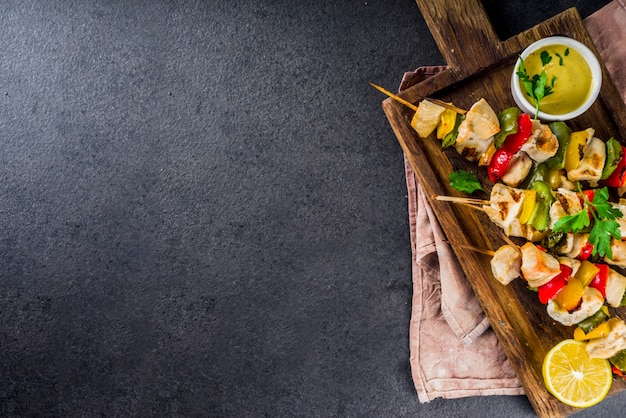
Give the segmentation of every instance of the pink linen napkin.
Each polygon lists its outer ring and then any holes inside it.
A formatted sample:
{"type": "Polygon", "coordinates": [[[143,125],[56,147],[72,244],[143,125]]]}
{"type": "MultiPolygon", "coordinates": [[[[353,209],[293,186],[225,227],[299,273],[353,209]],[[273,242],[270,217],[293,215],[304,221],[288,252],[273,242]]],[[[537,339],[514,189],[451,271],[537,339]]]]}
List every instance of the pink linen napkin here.
{"type": "MultiPolygon", "coordinates": [[[[460,266],[418,184],[409,163],[405,158],[409,218],[412,252],[413,289],[412,312],[409,331],[410,359],[412,375],[419,399],[423,403],[438,398],[454,398],[487,395],[521,395],[524,391],[511,366],[498,343],[479,304],[468,283],[460,266]]],[[[586,19],[584,23],[617,87],[626,101],[626,46],[614,40],[623,39],[626,34],[626,8],[621,0],[615,0],[586,19]]],[[[439,67],[423,67],[404,75],[399,90],[405,89],[445,69],[439,67]]]]}
{"type": "MultiPolygon", "coordinates": [[[[501,348],[452,250],[445,240],[445,236],[417,181],[410,165],[405,157],[405,166],[408,196],[408,206],[412,254],[413,287],[412,310],[409,332],[411,371],[420,402],[427,402],[438,397],[449,398],[482,395],[519,395],[525,393],[501,348]]],[[[422,67],[414,72],[405,74],[400,91],[444,69],[446,67],[422,67]]]]}

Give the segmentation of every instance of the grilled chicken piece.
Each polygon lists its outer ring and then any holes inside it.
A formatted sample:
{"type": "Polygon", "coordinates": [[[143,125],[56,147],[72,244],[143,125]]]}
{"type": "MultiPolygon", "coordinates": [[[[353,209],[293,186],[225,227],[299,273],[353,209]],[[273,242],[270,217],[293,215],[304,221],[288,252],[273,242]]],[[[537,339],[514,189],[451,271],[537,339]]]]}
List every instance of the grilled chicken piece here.
{"type": "Polygon", "coordinates": [[[610,247],[612,252],[612,258],[604,257],[603,261],[609,264],[614,265],[622,267],[626,267],[626,241],[621,240],[611,239],[610,247]]]}
{"type": "Polygon", "coordinates": [[[619,307],[626,291],[626,277],[612,269],[609,269],[609,273],[607,281],[605,290],[606,300],[609,305],[610,306],[615,308],[619,307]]]}
{"type": "Polygon", "coordinates": [[[482,206],[484,211],[496,225],[500,227],[507,236],[521,237],[534,242],[541,240],[547,233],[538,231],[531,226],[519,222],[518,218],[525,196],[522,190],[507,186],[501,183],[497,183],[493,186],[490,198],[490,204],[482,206]]]}
{"type": "Polygon", "coordinates": [[[532,125],[532,135],[522,146],[521,150],[526,152],[533,161],[542,162],[555,155],[559,147],[559,142],[555,135],[553,134],[548,125],[542,124],[537,120],[533,120],[532,125]]]}
{"type": "Polygon", "coordinates": [[[531,157],[525,151],[518,151],[512,158],[506,172],[502,175],[501,179],[507,186],[516,187],[528,176],[533,164],[531,157]]]}
{"type": "Polygon", "coordinates": [[[583,157],[579,165],[576,169],[568,171],[568,179],[572,181],[588,181],[595,185],[600,179],[606,158],[606,148],[604,142],[598,138],[594,137],[587,143],[587,147],[585,148],[583,157]]]}
{"type": "Polygon", "coordinates": [[[520,248],[522,258],[521,273],[531,287],[538,287],[548,282],[561,272],[560,263],[556,258],[546,252],[541,250],[532,243],[528,242],[520,248]]]}
{"type": "Polygon", "coordinates": [[[536,242],[540,241],[548,235],[549,231],[539,231],[534,228],[530,225],[526,224],[522,224],[516,218],[514,221],[508,224],[508,226],[503,228],[503,232],[508,236],[513,237],[521,237],[527,240],[527,241],[536,242]]]}
{"type": "Polygon", "coordinates": [[[579,233],[575,234],[571,233],[567,233],[564,243],[562,245],[555,248],[556,252],[561,255],[571,258],[576,258],[580,255],[581,251],[586,244],[588,240],[589,234],[585,233],[579,233]]]}
{"type": "Polygon", "coordinates": [[[619,225],[619,229],[622,237],[626,238],[626,200],[624,199],[620,199],[619,203],[611,203],[613,207],[617,209],[621,212],[623,216],[616,219],[619,225]]]}
{"type": "Polygon", "coordinates": [[[551,221],[550,225],[551,230],[557,221],[563,217],[569,215],[573,215],[579,212],[582,208],[579,195],[575,192],[564,188],[560,188],[553,192],[555,200],[551,206],[549,212],[551,221]]]}
{"type": "Polygon", "coordinates": [[[571,313],[561,307],[552,300],[549,301],[547,307],[547,311],[550,317],[556,321],[566,326],[574,325],[589,317],[600,309],[604,303],[604,298],[600,292],[596,289],[591,287],[586,287],[583,296],[580,307],[571,313]]]}
{"type": "Polygon", "coordinates": [[[513,222],[516,221],[521,209],[523,202],[525,196],[523,190],[513,188],[497,182],[492,189],[490,197],[490,204],[483,207],[488,213],[493,222],[504,229],[508,225],[513,222]]]}
{"type": "Polygon", "coordinates": [[[445,108],[434,103],[428,100],[422,100],[419,104],[417,109],[411,121],[411,125],[416,131],[421,138],[426,138],[436,129],[440,122],[441,116],[445,110],[445,108]]]}
{"type": "Polygon", "coordinates": [[[497,220],[499,214],[497,210],[487,205],[484,210],[490,217],[502,230],[506,236],[513,237],[521,237],[532,242],[539,242],[548,235],[549,231],[538,231],[530,225],[521,223],[517,218],[505,224],[501,223],[497,220]]]}
{"type": "Polygon", "coordinates": [[[576,184],[569,180],[565,171],[562,171],[559,175],[559,179],[558,188],[562,188],[568,190],[575,191],[578,189],[577,188],[576,184]]]}
{"type": "Polygon", "coordinates": [[[522,256],[519,250],[510,245],[502,245],[495,253],[491,260],[491,268],[494,276],[498,281],[504,285],[508,285],[515,278],[520,277],[521,273],[522,256]]]}
{"type": "Polygon", "coordinates": [[[591,358],[603,358],[607,359],[612,357],[619,352],[626,349],[626,324],[621,320],[617,320],[612,324],[611,329],[606,337],[591,339],[588,343],[586,349],[591,358]]]}
{"type": "Polygon", "coordinates": [[[572,269],[570,276],[575,276],[576,273],[582,264],[581,261],[573,258],[566,257],[562,256],[564,257],[557,257],[558,260],[560,264],[566,265],[572,269]]]}
{"type": "Polygon", "coordinates": [[[466,114],[465,118],[459,127],[457,139],[455,145],[457,152],[469,161],[478,161],[483,154],[493,142],[493,136],[500,131],[499,121],[496,114],[483,97],[479,101],[475,102],[466,114]]]}

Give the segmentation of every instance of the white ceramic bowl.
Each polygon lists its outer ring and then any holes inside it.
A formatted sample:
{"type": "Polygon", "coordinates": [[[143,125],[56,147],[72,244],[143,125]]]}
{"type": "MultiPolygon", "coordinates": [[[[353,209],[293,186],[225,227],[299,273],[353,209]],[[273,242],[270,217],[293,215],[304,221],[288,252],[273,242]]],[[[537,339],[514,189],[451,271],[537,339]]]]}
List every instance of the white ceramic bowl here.
{"type": "MultiPolygon", "coordinates": [[[[571,38],[560,36],[552,36],[536,41],[525,49],[521,54],[521,58],[524,59],[533,52],[545,46],[555,44],[564,45],[577,51],[581,54],[588,64],[590,68],[592,76],[590,91],[585,102],[579,107],[573,111],[565,114],[551,114],[540,111],[538,113],[538,119],[545,121],[564,121],[572,119],[584,113],[595,101],[600,91],[602,80],[602,72],[598,60],[592,51],[585,45],[571,38]]],[[[519,78],[516,73],[521,60],[517,59],[511,79],[511,89],[513,97],[517,105],[522,111],[535,117],[535,108],[525,97],[525,93],[519,83],[519,78]]]]}

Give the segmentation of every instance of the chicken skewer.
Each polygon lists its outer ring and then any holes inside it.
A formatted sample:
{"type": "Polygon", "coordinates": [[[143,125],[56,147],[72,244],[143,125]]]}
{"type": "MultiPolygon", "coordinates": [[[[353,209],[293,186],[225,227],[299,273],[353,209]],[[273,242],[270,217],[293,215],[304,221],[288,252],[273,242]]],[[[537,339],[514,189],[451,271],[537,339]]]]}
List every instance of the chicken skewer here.
{"type": "MultiPolygon", "coordinates": [[[[547,305],[547,313],[554,320],[566,326],[577,325],[596,314],[602,309],[605,302],[610,306],[616,308],[622,305],[626,299],[626,277],[609,267],[605,269],[605,282],[601,285],[596,281],[586,282],[584,268],[580,261],[566,257],[555,257],[537,247],[531,243],[526,243],[520,248],[514,248],[507,244],[497,250],[491,260],[492,271],[496,279],[505,285],[517,277],[523,278],[529,286],[537,288],[540,300],[547,305]]],[[[620,318],[613,318],[607,326],[604,333],[597,332],[589,337],[587,331],[581,335],[579,331],[577,337],[590,340],[587,350],[592,357],[609,358],[626,349],[626,325],[620,318]]]]}
{"type": "MultiPolygon", "coordinates": [[[[373,87],[384,94],[415,111],[417,111],[419,107],[412,103],[407,101],[399,96],[373,83],[368,83],[373,87]]],[[[465,114],[467,111],[451,104],[445,102],[438,99],[427,97],[421,96],[417,96],[422,100],[426,100],[432,103],[437,105],[451,110],[457,113],[461,114],[465,114]]]]}
{"type": "MultiPolygon", "coordinates": [[[[503,245],[495,252],[482,250],[465,244],[461,246],[475,251],[492,254],[491,265],[494,276],[501,284],[508,285],[514,278],[521,278],[527,282],[529,287],[537,288],[540,301],[547,305],[547,313],[554,320],[566,326],[578,325],[574,337],[579,340],[588,341],[587,350],[592,358],[619,359],[622,365],[622,358],[626,353],[626,324],[618,317],[610,318],[604,303],[612,307],[619,307],[626,299],[626,277],[611,269],[607,268],[606,282],[602,290],[598,289],[598,284],[593,282],[588,283],[582,282],[585,273],[580,261],[566,257],[556,258],[529,242],[520,247],[514,244],[503,245]],[[557,283],[561,283],[561,287],[557,288],[557,283]]],[[[621,365],[620,373],[625,371],[621,365]]]]}
{"type": "MultiPolygon", "coordinates": [[[[415,111],[411,124],[421,138],[425,138],[437,129],[439,139],[444,139],[445,135],[438,130],[441,125],[446,125],[445,134],[453,132],[457,115],[463,116],[458,121],[458,128],[455,133],[454,146],[458,153],[468,160],[478,162],[482,165],[489,165],[495,153],[502,158],[504,149],[497,153],[494,144],[495,135],[499,133],[501,129],[499,118],[484,98],[479,100],[472,105],[468,111],[437,99],[423,98],[417,106],[375,84],[369,83],[375,88],[386,95],[415,111]]],[[[558,149],[559,143],[556,137],[547,126],[542,124],[538,120],[532,121],[526,114],[524,138],[512,148],[507,146],[507,152],[511,151],[511,155],[506,157],[510,162],[511,168],[509,175],[502,178],[506,183],[512,185],[517,182],[516,178],[527,175],[533,161],[542,162],[554,155],[558,149]]]]}
{"type": "MultiPolygon", "coordinates": [[[[447,127],[444,132],[448,134],[454,131],[454,127],[458,125],[454,142],[454,146],[458,153],[470,161],[487,161],[493,153],[493,147],[494,135],[500,131],[500,124],[497,116],[485,99],[481,99],[473,104],[469,110],[461,109],[449,103],[430,98],[423,98],[417,106],[386,90],[374,84],[370,83],[373,87],[402,104],[416,111],[411,121],[411,125],[422,139],[427,137],[440,126],[442,120],[446,120],[447,127]]],[[[438,139],[444,139],[445,135],[438,130],[438,139]]]]}
{"type": "Polygon", "coordinates": [[[526,196],[524,190],[510,187],[500,183],[496,183],[491,191],[490,200],[485,200],[470,198],[443,196],[434,196],[433,198],[440,201],[447,201],[468,206],[486,213],[492,221],[501,228],[507,236],[522,237],[530,241],[540,241],[545,235],[542,231],[538,231],[530,225],[522,222],[524,219],[520,220],[520,216],[523,209],[526,196]]]}
{"type": "Polygon", "coordinates": [[[438,138],[443,140],[445,136],[454,133],[455,137],[451,141],[459,154],[471,161],[487,166],[490,179],[495,183],[499,180],[510,186],[517,187],[529,174],[534,167],[549,160],[551,165],[567,169],[561,174],[563,187],[572,187],[575,181],[586,181],[594,188],[602,181],[611,186],[620,188],[620,192],[626,192],[626,161],[622,161],[626,152],[626,148],[612,138],[606,143],[594,136],[595,130],[591,128],[574,133],[562,121],[546,125],[526,114],[522,114],[517,118],[509,115],[517,115],[520,109],[512,108],[504,109],[499,118],[484,99],[477,100],[467,112],[455,106],[435,99],[425,98],[417,105],[411,103],[377,85],[370,83],[375,88],[415,111],[411,124],[421,138],[426,138],[436,129],[438,138]],[[619,162],[623,166],[612,175],[619,162]],[[505,142],[496,143],[496,135],[505,142]],[[560,162],[553,161],[557,154],[560,162]],[[454,115],[459,116],[456,124],[454,115]],[[440,133],[440,128],[446,128],[440,133]]]}
{"type": "MultiPolygon", "coordinates": [[[[599,254],[605,257],[605,262],[626,268],[626,241],[612,235],[608,235],[597,243],[606,243],[610,251],[602,253],[590,242],[590,232],[580,232],[554,233],[553,230],[563,218],[577,215],[584,210],[588,210],[580,193],[564,189],[543,191],[544,197],[539,201],[534,191],[513,188],[497,182],[492,188],[489,200],[447,196],[433,196],[435,200],[448,201],[482,211],[508,236],[521,237],[533,242],[538,242],[549,236],[550,244],[543,243],[545,247],[572,258],[587,258],[592,254],[599,254]]],[[[615,221],[616,235],[626,237],[626,220],[622,217],[626,210],[626,201],[621,199],[620,203],[609,203],[617,215],[615,221]]],[[[593,200],[594,189],[583,192],[588,200],[593,200]]]]}

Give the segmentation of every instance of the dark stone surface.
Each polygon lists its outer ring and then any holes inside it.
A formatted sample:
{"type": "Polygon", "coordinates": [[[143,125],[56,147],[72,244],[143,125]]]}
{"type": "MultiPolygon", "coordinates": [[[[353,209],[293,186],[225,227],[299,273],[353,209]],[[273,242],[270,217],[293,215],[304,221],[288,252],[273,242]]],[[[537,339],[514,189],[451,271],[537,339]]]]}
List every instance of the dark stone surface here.
{"type": "MultiPolygon", "coordinates": [[[[409,0],[296,2],[290,1],[16,1],[0,2],[0,402],[1,416],[483,416],[534,416],[526,397],[487,397],[419,403],[410,377],[408,343],[411,285],[407,204],[401,151],[380,107],[382,96],[366,83],[370,81],[395,90],[404,71],[443,61],[414,2],[409,0]]],[[[501,38],[509,37],[573,5],[587,16],[608,1],[510,2],[484,1],[501,38]]],[[[624,395],[605,401],[593,413],[621,414],[624,395]]]]}

